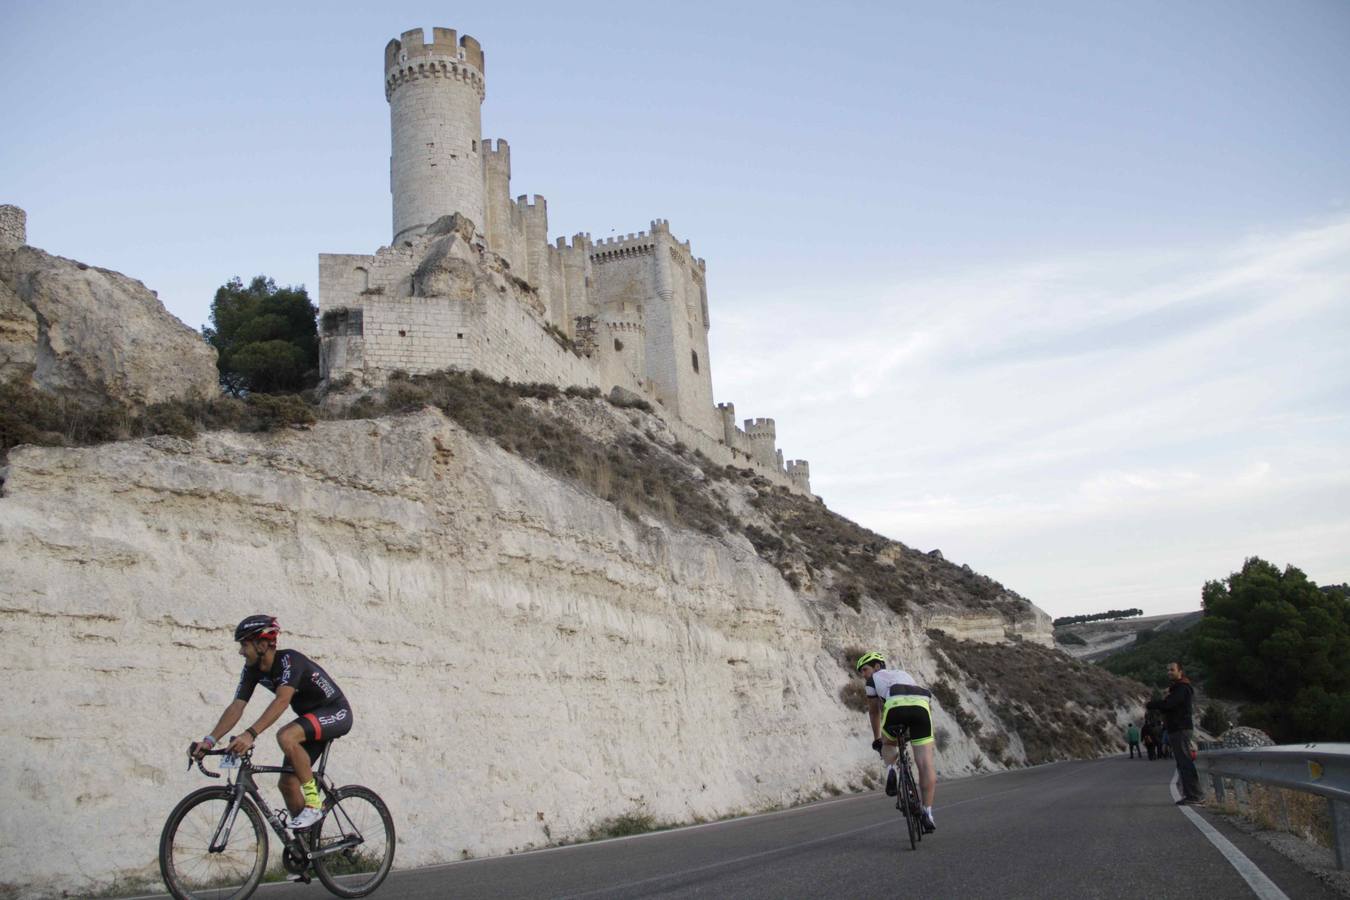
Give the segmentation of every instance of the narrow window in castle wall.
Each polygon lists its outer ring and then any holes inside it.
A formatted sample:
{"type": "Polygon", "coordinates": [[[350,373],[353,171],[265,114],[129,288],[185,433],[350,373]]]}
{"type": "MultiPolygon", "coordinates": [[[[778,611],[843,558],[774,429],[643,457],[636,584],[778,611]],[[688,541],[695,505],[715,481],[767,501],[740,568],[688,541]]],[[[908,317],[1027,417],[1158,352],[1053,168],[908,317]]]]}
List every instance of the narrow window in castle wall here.
{"type": "Polygon", "coordinates": [[[622,341],[616,338],[614,341],[614,348],[616,352],[622,351],[624,347],[622,341]]]}
{"type": "Polygon", "coordinates": [[[691,351],[692,365],[695,372],[699,372],[699,360],[698,355],[696,351],[691,351]]]}

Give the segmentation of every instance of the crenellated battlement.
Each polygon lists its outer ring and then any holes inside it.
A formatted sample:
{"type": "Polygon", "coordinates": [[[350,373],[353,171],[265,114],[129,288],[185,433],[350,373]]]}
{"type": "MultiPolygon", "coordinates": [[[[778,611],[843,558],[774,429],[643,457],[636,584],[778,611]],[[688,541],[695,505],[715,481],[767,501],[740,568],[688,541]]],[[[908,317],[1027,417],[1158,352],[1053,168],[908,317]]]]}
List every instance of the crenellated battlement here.
{"type": "Polygon", "coordinates": [[[645,332],[645,326],[641,321],[619,320],[613,320],[605,319],[604,323],[608,331],[612,332],[635,333],[641,333],[645,332]]]}
{"type": "Polygon", "coordinates": [[[774,418],[755,418],[744,420],[744,429],[747,434],[752,439],[776,438],[776,424],[774,418]]]}
{"type": "Polygon", "coordinates": [[[594,264],[603,264],[622,259],[648,255],[654,252],[656,246],[653,238],[646,231],[601,239],[593,244],[590,258],[594,264]]]}
{"type": "Polygon", "coordinates": [[[547,200],[541,195],[533,195],[532,201],[528,195],[523,194],[518,196],[515,202],[517,207],[523,211],[527,209],[534,210],[546,211],[547,207],[547,200]]]}
{"type": "Polygon", "coordinates": [[[565,250],[575,252],[588,252],[592,246],[590,233],[583,233],[574,234],[570,240],[563,236],[558,236],[555,240],[555,247],[560,250],[565,250]]]}
{"type": "Polygon", "coordinates": [[[390,40],[386,46],[384,56],[386,72],[433,57],[459,61],[474,68],[481,76],[485,75],[484,55],[479,42],[468,34],[459,39],[456,29],[434,27],[432,41],[427,44],[423,29],[419,28],[403,32],[400,38],[390,40]]]}

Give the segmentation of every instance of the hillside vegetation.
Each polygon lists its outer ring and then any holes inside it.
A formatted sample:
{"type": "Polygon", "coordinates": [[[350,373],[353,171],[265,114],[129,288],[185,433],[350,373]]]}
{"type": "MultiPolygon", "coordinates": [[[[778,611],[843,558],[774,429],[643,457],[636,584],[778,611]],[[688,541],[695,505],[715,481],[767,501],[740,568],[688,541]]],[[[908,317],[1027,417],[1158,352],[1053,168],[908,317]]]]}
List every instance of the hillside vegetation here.
{"type": "Polygon", "coordinates": [[[952,686],[960,682],[981,693],[1008,733],[1021,738],[1029,765],[1067,758],[1090,758],[1096,756],[1100,746],[1119,743],[1120,731],[1112,710],[1123,698],[1133,696],[1142,701],[1143,693],[1138,684],[1086,663],[1068,659],[1054,649],[1025,643],[991,644],[957,640],[937,630],[927,633],[939,654],[939,674],[945,679],[932,686],[936,697],[991,757],[1000,758],[1008,746],[1006,734],[986,730],[956,702],[952,686]]]}
{"type": "Polygon", "coordinates": [[[1099,663],[1100,667],[1114,674],[1140,682],[1153,688],[1165,691],[1169,685],[1166,669],[1169,662],[1180,660],[1184,662],[1190,681],[1203,686],[1207,678],[1207,667],[1195,657],[1193,650],[1193,632],[1189,629],[1184,631],[1140,632],[1129,648],[1116,652],[1099,663]]]}

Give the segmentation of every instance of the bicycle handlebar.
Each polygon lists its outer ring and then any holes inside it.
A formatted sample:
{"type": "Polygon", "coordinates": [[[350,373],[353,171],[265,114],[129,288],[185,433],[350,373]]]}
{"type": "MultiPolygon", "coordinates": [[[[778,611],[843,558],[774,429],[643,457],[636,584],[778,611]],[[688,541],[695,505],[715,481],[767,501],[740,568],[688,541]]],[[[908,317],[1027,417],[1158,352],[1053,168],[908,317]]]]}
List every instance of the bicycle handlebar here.
{"type": "MultiPolygon", "coordinates": [[[[190,751],[189,754],[189,772],[195,760],[197,768],[205,775],[212,778],[221,778],[220,772],[213,772],[204,768],[204,756],[225,755],[229,753],[228,748],[221,748],[208,750],[203,753],[203,758],[194,760],[190,751]]],[[[241,755],[241,758],[247,758],[251,756],[252,749],[241,755]]]]}

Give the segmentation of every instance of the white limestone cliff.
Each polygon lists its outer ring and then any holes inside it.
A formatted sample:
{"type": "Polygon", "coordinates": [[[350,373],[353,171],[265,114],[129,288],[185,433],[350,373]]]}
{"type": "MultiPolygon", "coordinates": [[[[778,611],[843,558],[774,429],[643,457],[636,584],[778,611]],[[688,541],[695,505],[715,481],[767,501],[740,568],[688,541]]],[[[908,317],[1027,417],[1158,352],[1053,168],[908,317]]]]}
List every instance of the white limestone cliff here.
{"type": "MultiPolygon", "coordinates": [[[[364,783],[385,796],[398,823],[400,867],[502,852],[580,837],[599,820],[640,809],[672,822],[764,808],[862,784],[876,768],[865,716],[841,704],[844,646],[882,647],[923,680],[939,677],[918,617],[902,617],[864,601],[861,613],[794,589],[741,536],[714,538],[631,517],[428,410],[399,418],[321,422],[313,430],[254,435],[214,432],[191,441],[162,437],[79,449],[23,447],[12,452],[0,502],[0,760],[0,888],[38,896],[154,880],[158,833],[173,803],[206,780],[184,770],[184,748],[211,726],[232,695],[240,664],[230,629],[244,615],[265,610],[281,618],[283,641],[319,660],[345,689],[355,709],[356,728],[336,745],[330,770],[337,780],[364,783]]],[[[992,764],[938,705],[941,773],[948,777],[992,764]]],[[[280,756],[269,732],[260,743],[264,762],[280,756]]],[[[981,700],[957,684],[969,707],[988,717],[981,700]]],[[[246,716],[262,710],[261,691],[246,716]]]]}

